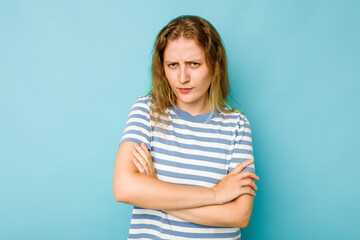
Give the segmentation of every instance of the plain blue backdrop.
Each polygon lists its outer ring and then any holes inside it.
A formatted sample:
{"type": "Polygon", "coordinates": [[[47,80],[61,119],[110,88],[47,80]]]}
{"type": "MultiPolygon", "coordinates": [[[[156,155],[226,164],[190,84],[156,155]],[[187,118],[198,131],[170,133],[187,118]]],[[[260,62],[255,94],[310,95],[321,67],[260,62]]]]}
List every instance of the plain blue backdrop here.
{"type": "Polygon", "coordinates": [[[36,1],[11,1],[1,0],[0,5],[0,240],[29,239],[126,239],[131,215],[131,206],[115,202],[112,191],[113,167],[118,146],[130,108],[138,96],[148,93],[150,85],[149,72],[153,42],[158,31],[176,16],[187,14],[198,15],[208,20],[216,27],[222,38],[228,55],[229,70],[233,96],[240,105],[232,104],[244,111],[251,123],[257,172],[260,178],[250,225],[243,232],[243,239],[359,239],[360,213],[359,205],[360,133],[360,32],[359,1],[304,0],[300,1],[282,0],[234,1],[138,1],[36,1]]]}

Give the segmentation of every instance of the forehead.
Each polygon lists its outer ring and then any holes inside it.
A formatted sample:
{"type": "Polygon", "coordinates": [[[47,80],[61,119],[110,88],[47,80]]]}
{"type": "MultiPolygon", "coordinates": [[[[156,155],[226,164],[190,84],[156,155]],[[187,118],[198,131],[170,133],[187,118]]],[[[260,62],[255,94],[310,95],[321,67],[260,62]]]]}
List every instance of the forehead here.
{"type": "Polygon", "coordinates": [[[199,46],[195,40],[182,37],[179,38],[174,40],[172,40],[168,41],[164,53],[164,60],[177,60],[179,61],[184,60],[188,60],[193,58],[200,59],[205,59],[205,53],[203,49],[199,46]]]}

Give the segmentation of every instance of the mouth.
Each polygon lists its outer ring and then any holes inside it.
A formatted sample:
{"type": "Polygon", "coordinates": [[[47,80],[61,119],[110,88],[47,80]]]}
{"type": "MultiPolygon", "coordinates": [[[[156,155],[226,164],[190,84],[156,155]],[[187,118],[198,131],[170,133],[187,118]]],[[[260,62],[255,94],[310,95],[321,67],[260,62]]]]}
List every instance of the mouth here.
{"type": "Polygon", "coordinates": [[[191,88],[179,88],[179,91],[182,93],[187,93],[191,91],[193,89],[191,88]]]}

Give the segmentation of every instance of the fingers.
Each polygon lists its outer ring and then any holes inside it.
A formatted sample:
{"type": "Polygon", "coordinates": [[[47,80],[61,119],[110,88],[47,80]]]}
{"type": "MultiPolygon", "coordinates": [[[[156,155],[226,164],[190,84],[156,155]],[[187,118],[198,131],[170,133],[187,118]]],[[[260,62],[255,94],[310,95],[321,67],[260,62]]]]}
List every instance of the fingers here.
{"type": "Polygon", "coordinates": [[[144,159],[147,161],[148,161],[151,156],[150,155],[148,149],[147,149],[145,144],[143,143],[140,145],[136,144],[135,147],[135,148],[142,157],[144,159]]]}
{"type": "Polygon", "coordinates": [[[241,186],[244,187],[250,187],[254,190],[257,190],[258,189],[254,181],[255,180],[249,179],[251,178],[246,178],[248,179],[243,179],[245,180],[241,181],[241,186]]]}
{"type": "Polygon", "coordinates": [[[134,149],[132,152],[132,154],[133,154],[135,158],[133,162],[134,162],[135,166],[138,168],[141,173],[146,173],[147,175],[149,171],[147,166],[148,166],[146,161],[138,151],[134,149]]]}
{"type": "Polygon", "coordinates": [[[259,176],[258,176],[254,173],[250,171],[242,171],[242,172],[238,174],[240,178],[244,179],[245,178],[250,178],[255,180],[259,180],[259,176]]]}
{"type": "Polygon", "coordinates": [[[140,173],[144,173],[145,171],[145,170],[141,164],[140,164],[138,160],[134,159],[133,162],[139,171],[140,173]]]}
{"type": "Polygon", "coordinates": [[[148,154],[150,156],[149,150],[146,145],[145,143],[141,143],[140,145],[148,154]]]}
{"type": "MultiPolygon", "coordinates": [[[[136,159],[135,160],[137,160],[137,164],[134,160],[134,163],[137,167],[137,165],[141,165],[140,169],[138,166],[138,168],[141,173],[145,173],[144,172],[148,175],[150,174],[149,166],[150,166],[149,162],[149,158],[147,155],[145,151],[142,147],[137,144],[135,144],[132,152],[136,159]],[[141,168],[144,171],[140,171],[141,168]]],[[[147,149],[146,150],[147,152],[147,149]]]]}
{"type": "Polygon", "coordinates": [[[253,163],[254,161],[253,159],[249,159],[240,163],[229,173],[234,174],[240,173],[245,167],[246,167],[253,163]]]}
{"type": "MultiPolygon", "coordinates": [[[[237,179],[238,185],[240,187],[241,191],[240,195],[247,194],[254,196],[256,195],[255,191],[259,189],[258,188],[255,183],[255,180],[259,180],[259,177],[254,173],[250,171],[246,170],[247,171],[242,171],[238,174],[233,175],[234,178],[237,179]]],[[[249,163],[246,163],[242,166],[240,166],[239,169],[240,169],[245,165],[249,163]]],[[[249,164],[251,164],[252,161],[247,161],[250,162],[249,164]]]]}
{"type": "Polygon", "coordinates": [[[254,190],[252,189],[254,188],[249,187],[245,187],[243,188],[242,189],[242,193],[239,195],[248,194],[252,196],[255,196],[256,194],[254,190]]]}
{"type": "Polygon", "coordinates": [[[154,169],[151,156],[149,151],[144,143],[139,144],[141,145],[135,144],[134,143],[134,148],[132,152],[135,158],[134,161],[135,166],[136,166],[141,173],[145,173],[146,175],[150,176],[154,175],[151,173],[155,172],[154,169]]]}

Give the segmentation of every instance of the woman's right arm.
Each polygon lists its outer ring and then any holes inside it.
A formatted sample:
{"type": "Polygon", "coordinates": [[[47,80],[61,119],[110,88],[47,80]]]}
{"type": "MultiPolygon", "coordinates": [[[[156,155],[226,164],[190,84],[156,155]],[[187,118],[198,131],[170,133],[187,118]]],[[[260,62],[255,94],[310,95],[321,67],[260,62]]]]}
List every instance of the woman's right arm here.
{"type": "Polygon", "coordinates": [[[113,190],[116,201],[126,203],[145,208],[166,210],[175,209],[190,208],[208,205],[215,204],[215,194],[211,189],[207,188],[185,186],[167,183],[148,176],[139,172],[132,162],[134,158],[131,153],[136,143],[128,141],[122,143],[119,148],[116,158],[114,170],[113,185],[113,190]]]}
{"type": "Polygon", "coordinates": [[[187,186],[168,183],[148,176],[139,172],[133,162],[134,158],[132,152],[136,143],[128,141],[121,143],[116,157],[113,180],[113,190],[116,201],[125,203],[144,208],[163,210],[170,210],[192,208],[216,204],[222,204],[231,201],[241,195],[246,194],[243,187],[239,187],[236,183],[240,181],[235,174],[228,178],[226,182],[222,181],[214,188],[210,188],[191,186],[187,186]]]}

